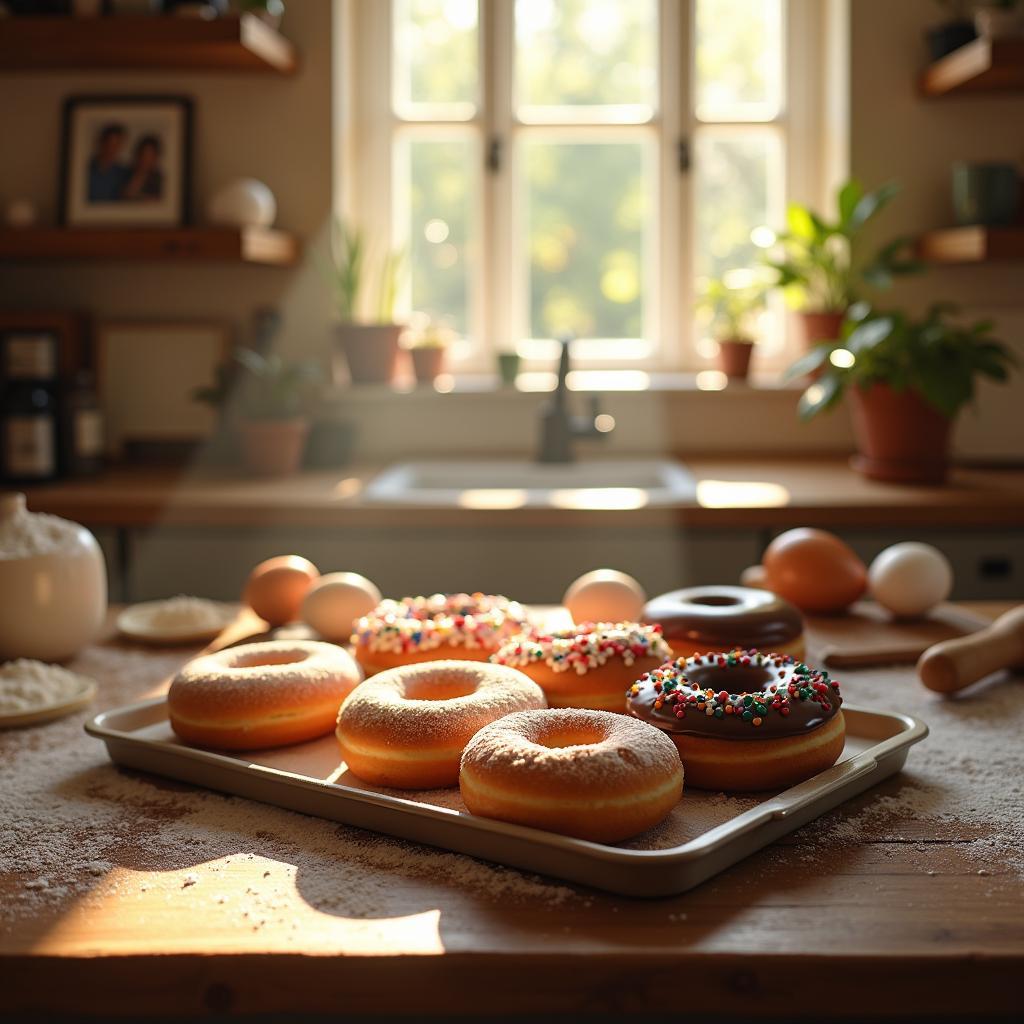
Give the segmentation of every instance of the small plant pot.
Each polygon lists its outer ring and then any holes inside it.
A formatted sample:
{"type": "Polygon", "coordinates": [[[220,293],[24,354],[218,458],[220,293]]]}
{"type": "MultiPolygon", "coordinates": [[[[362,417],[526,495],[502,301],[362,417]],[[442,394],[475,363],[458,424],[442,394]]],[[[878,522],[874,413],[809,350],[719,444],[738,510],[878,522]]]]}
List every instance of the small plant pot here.
{"type": "Polygon", "coordinates": [[[446,349],[441,346],[423,346],[410,349],[411,356],[416,382],[422,384],[432,384],[439,375],[443,373],[446,359],[446,349]]]}
{"type": "Polygon", "coordinates": [[[802,311],[797,314],[802,333],[803,351],[810,351],[823,341],[832,341],[840,338],[842,325],[845,319],[845,312],[826,312],[802,311]]]}
{"type": "Polygon", "coordinates": [[[304,416],[290,419],[272,420],[243,420],[240,425],[243,461],[247,470],[255,475],[265,477],[283,477],[296,473],[301,466],[309,430],[309,422],[304,416]]]}
{"type": "Polygon", "coordinates": [[[848,392],[858,453],[851,461],[855,469],[869,478],[893,483],[942,484],[948,475],[950,439],[952,422],[934,409],[915,391],[896,392],[888,384],[876,382],[863,389],[858,386],[851,387],[848,392]]]}
{"type": "Polygon", "coordinates": [[[936,61],[974,40],[978,36],[974,25],[970,20],[962,19],[944,23],[927,29],[925,33],[930,59],[936,61]]]}
{"type": "Polygon", "coordinates": [[[335,350],[332,367],[335,384],[344,383],[345,377],[344,368],[348,371],[348,379],[354,384],[390,384],[395,380],[401,351],[399,341],[404,327],[396,324],[362,324],[347,322],[335,327],[335,350]]]}
{"type": "Polygon", "coordinates": [[[749,374],[750,364],[754,346],[750,341],[731,339],[717,342],[719,346],[718,361],[720,370],[731,380],[746,380],[749,374]]]}
{"type": "Polygon", "coordinates": [[[517,352],[503,352],[498,354],[497,359],[500,379],[502,384],[507,387],[515,387],[520,369],[521,357],[517,352]]]}

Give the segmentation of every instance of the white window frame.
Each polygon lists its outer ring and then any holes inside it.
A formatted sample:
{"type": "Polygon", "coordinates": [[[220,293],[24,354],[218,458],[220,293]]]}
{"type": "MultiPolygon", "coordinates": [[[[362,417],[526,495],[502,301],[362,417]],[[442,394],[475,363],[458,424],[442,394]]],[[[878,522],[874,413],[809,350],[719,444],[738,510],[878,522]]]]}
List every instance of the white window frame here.
{"type": "MultiPolygon", "coordinates": [[[[518,137],[546,132],[612,138],[655,136],[658,143],[657,204],[647,258],[653,295],[645,303],[645,331],[651,335],[653,355],[639,362],[634,355],[600,362],[576,359],[579,367],[639,369],[654,372],[693,372],[709,368],[708,360],[698,353],[694,317],[693,209],[695,168],[681,169],[680,144],[684,142],[692,159],[700,132],[735,130],[775,132],[782,140],[784,193],[778,206],[793,200],[825,207],[842,161],[835,159],[837,125],[825,130],[829,112],[826,38],[843,29],[843,0],[785,0],[782,108],[774,120],[701,124],[695,114],[692,47],[696,3],[691,0],[659,0],[659,104],[651,120],[636,124],[520,123],[513,119],[514,0],[479,0],[480,103],[474,117],[464,121],[401,121],[392,110],[392,0],[337,0],[341,38],[337,99],[341,114],[335,152],[340,174],[338,213],[363,228],[378,248],[403,242],[402,226],[392,221],[395,176],[391,150],[396,133],[414,135],[441,131],[476,137],[480,182],[475,219],[482,269],[470,277],[470,333],[477,343],[473,355],[455,367],[457,373],[493,372],[495,353],[518,348],[528,354],[523,367],[548,370],[554,347],[529,343],[525,328],[528,315],[526,261],[515,257],[523,251],[515,234],[525,225],[514,166],[518,137]],[[484,169],[487,146],[500,139],[502,155],[497,171],[484,169]]],[[[765,368],[782,367],[793,356],[792,345],[786,340],[765,368]]]]}

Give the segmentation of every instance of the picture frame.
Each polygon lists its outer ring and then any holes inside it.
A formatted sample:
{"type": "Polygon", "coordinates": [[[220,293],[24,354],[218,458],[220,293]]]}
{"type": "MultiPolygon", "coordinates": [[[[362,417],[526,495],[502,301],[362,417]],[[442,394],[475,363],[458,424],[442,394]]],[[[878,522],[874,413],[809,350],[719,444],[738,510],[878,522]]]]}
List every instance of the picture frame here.
{"type": "Polygon", "coordinates": [[[98,390],[106,421],[107,455],[118,460],[142,451],[150,455],[186,456],[216,433],[217,417],[215,410],[194,398],[194,389],[209,383],[230,352],[230,331],[225,323],[212,321],[158,321],[112,320],[99,322],[95,328],[98,390]]]}
{"type": "Polygon", "coordinates": [[[18,370],[10,365],[12,360],[18,361],[17,348],[25,348],[17,343],[22,339],[29,342],[33,339],[48,338],[52,347],[50,355],[53,361],[52,372],[43,376],[66,380],[72,378],[78,371],[91,368],[91,352],[89,346],[89,322],[87,316],[79,312],[24,310],[0,310],[0,380],[18,376],[18,370]]]}
{"type": "Polygon", "coordinates": [[[179,95],[77,95],[66,98],[63,109],[60,166],[59,220],[64,227],[178,227],[188,223],[191,198],[193,103],[190,97],[179,95]]]}

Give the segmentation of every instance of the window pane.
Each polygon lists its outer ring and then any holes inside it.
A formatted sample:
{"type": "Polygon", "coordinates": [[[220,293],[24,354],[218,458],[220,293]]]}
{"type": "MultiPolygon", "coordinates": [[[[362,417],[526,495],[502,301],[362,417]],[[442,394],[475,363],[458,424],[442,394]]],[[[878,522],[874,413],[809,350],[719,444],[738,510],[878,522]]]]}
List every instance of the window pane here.
{"type": "MultiPolygon", "coordinates": [[[[704,129],[698,133],[696,149],[696,179],[694,200],[696,285],[699,294],[708,278],[724,278],[731,287],[740,286],[740,278],[755,280],[760,277],[762,251],[750,239],[754,228],[778,222],[782,204],[782,160],[781,141],[777,132],[771,129],[704,129]]],[[[768,319],[758,326],[765,342],[763,353],[770,353],[778,341],[776,325],[768,319]]],[[[714,354],[704,343],[697,347],[703,355],[714,354]]]]}
{"type": "MultiPolygon", "coordinates": [[[[528,230],[529,330],[533,338],[552,338],[568,331],[584,338],[642,338],[647,264],[645,245],[656,192],[650,169],[653,165],[644,143],[555,142],[530,140],[524,144],[523,162],[527,192],[528,230]]],[[[636,357],[644,352],[617,350],[613,355],[636,357]]],[[[576,347],[586,357],[584,344],[576,347]]]]}
{"type": "Polygon", "coordinates": [[[516,91],[518,116],[524,121],[547,121],[563,119],[646,121],[657,105],[657,0],[517,0],[515,9],[516,29],[516,91]]]}
{"type": "Polygon", "coordinates": [[[770,120],[780,113],[782,86],[782,0],[698,0],[696,9],[695,62],[697,117],[705,121],[745,121],[770,120]]]}
{"type": "Polygon", "coordinates": [[[396,147],[396,223],[407,228],[411,308],[445,324],[462,336],[469,333],[472,253],[475,201],[477,193],[476,169],[479,164],[478,146],[473,138],[417,138],[401,140],[396,147]]]}
{"type": "Polygon", "coordinates": [[[478,96],[478,70],[477,0],[395,0],[393,21],[394,45],[393,106],[399,116],[410,119],[451,120],[468,119],[474,117],[478,96]]]}

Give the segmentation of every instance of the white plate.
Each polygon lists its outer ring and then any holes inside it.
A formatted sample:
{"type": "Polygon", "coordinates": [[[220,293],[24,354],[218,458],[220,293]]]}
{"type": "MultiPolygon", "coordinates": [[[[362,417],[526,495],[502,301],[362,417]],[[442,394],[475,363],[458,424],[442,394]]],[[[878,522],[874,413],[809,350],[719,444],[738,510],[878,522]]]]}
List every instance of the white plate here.
{"type": "Polygon", "coordinates": [[[146,620],[152,611],[163,605],[165,601],[152,601],[132,605],[122,611],[117,618],[117,628],[122,635],[136,641],[159,646],[194,644],[212,640],[234,621],[238,614],[238,606],[227,603],[210,602],[221,614],[216,623],[204,629],[155,627],[146,620]]]}
{"type": "Polygon", "coordinates": [[[97,683],[86,677],[80,677],[81,682],[80,687],[74,695],[59,703],[40,705],[30,709],[11,712],[0,712],[0,728],[18,727],[41,723],[64,716],[87,706],[95,697],[97,690],[97,683]]]}
{"type": "Polygon", "coordinates": [[[754,795],[736,805],[689,789],[666,823],[676,827],[674,845],[662,845],[657,829],[625,844],[610,846],[471,815],[462,807],[457,790],[397,793],[369,788],[346,771],[333,735],[291,747],[237,754],[206,751],[182,745],[170,728],[165,697],[101,713],[85,725],[86,732],[104,741],[111,759],[116,763],[305,813],[631,896],[662,896],[683,892],[900,770],[911,746],[927,736],[927,726],[907,716],[843,705],[847,731],[846,747],[839,762],[808,781],[779,793],[754,795]]]}

